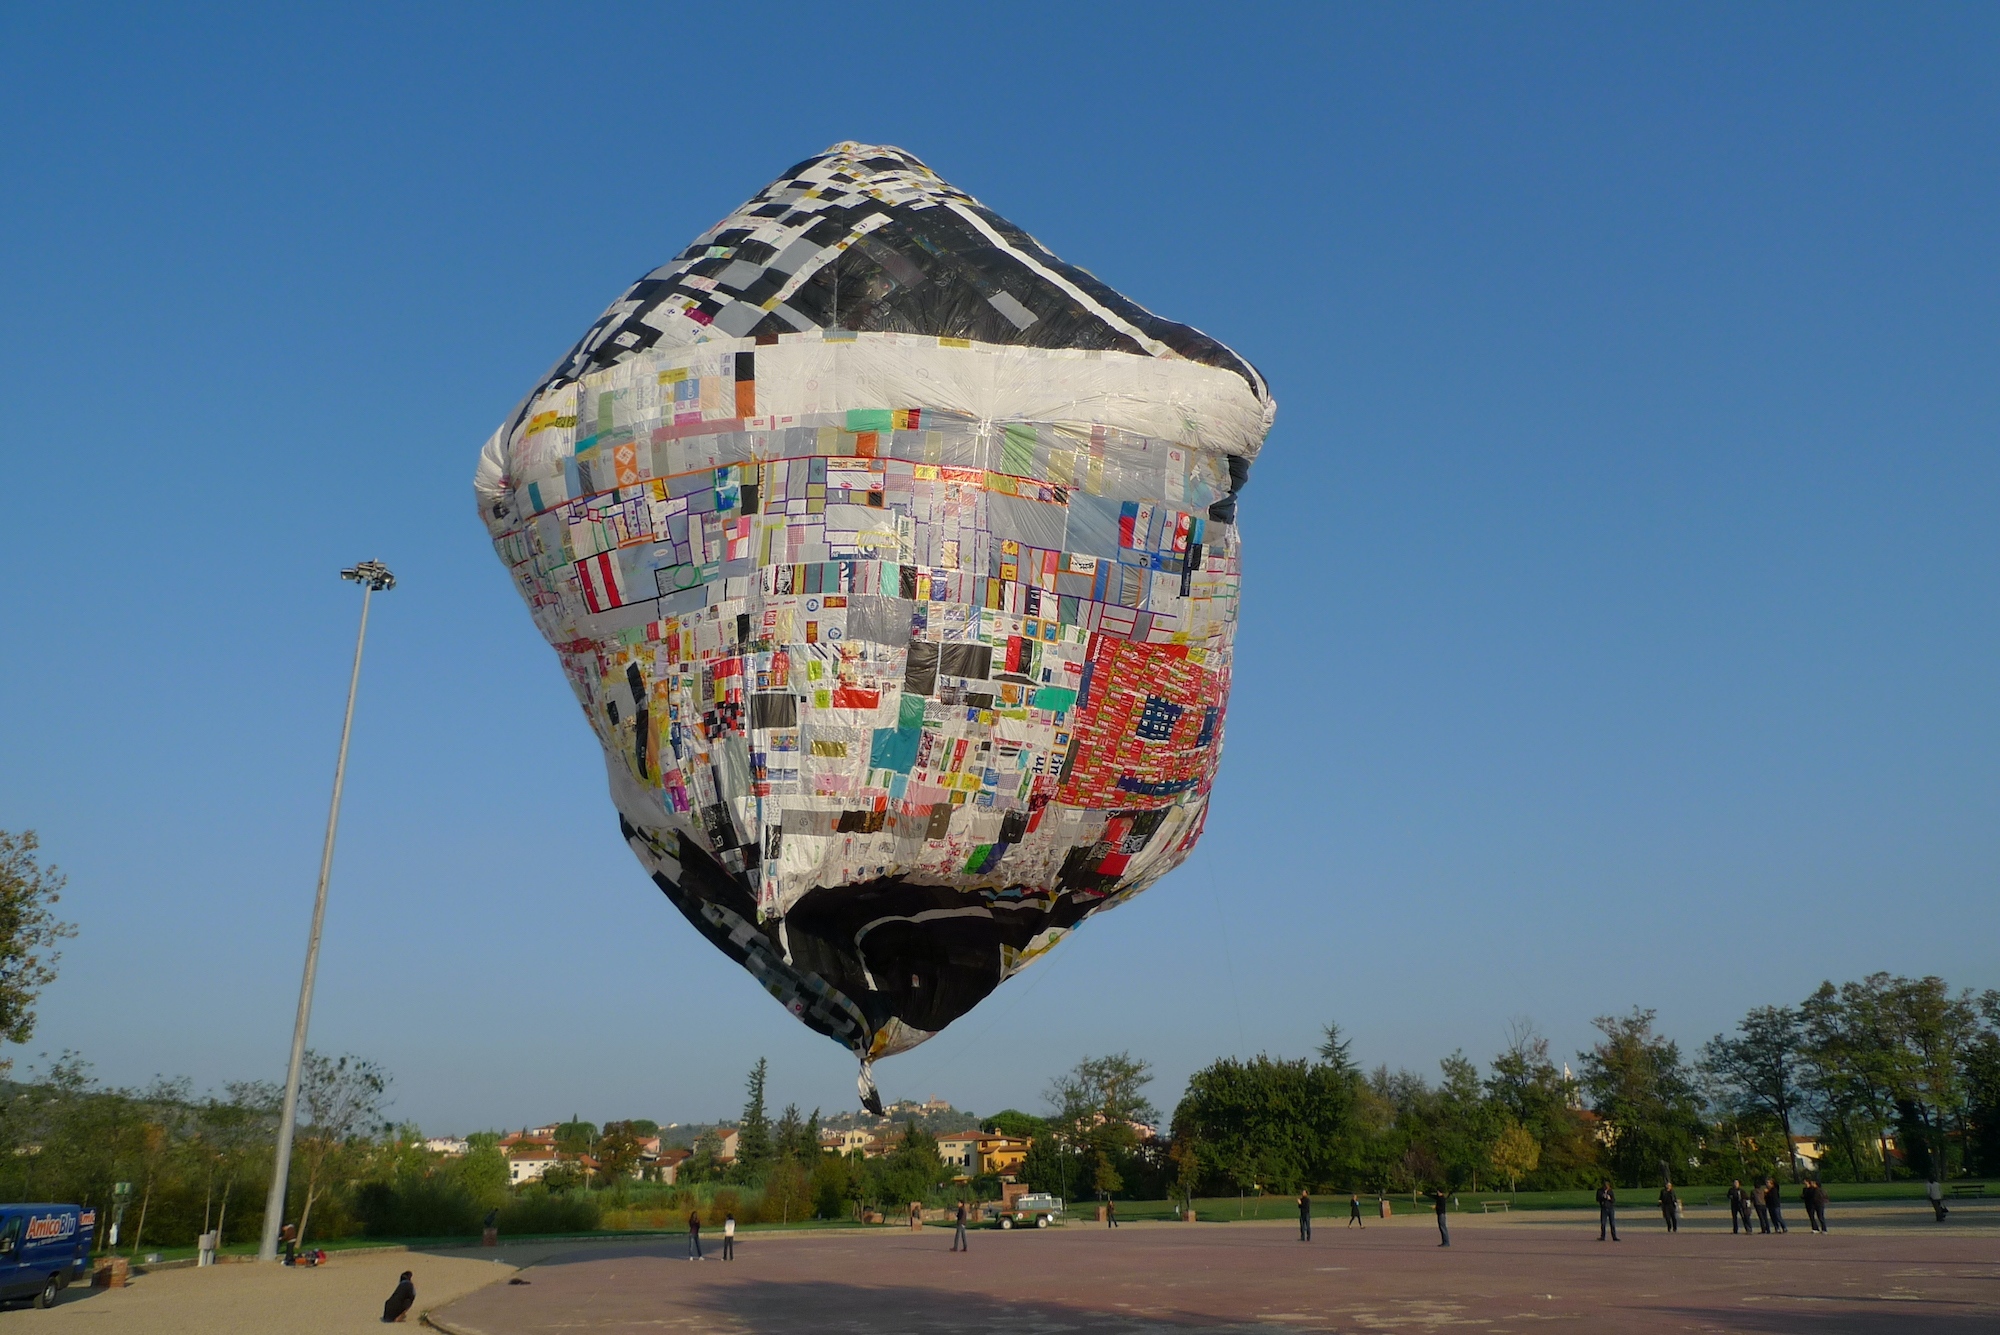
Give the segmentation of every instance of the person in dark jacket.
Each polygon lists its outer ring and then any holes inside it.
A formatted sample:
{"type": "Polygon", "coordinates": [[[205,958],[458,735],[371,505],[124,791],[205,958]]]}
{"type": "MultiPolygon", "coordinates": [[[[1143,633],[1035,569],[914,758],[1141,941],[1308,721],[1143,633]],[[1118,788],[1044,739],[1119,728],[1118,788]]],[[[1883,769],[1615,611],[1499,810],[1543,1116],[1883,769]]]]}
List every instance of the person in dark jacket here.
{"type": "Polygon", "coordinates": [[[1348,1227],[1360,1226],[1365,1229],[1358,1193],[1351,1193],[1350,1212],[1348,1227]]]}
{"type": "Polygon", "coordinates": [[[957,1206],[955,1220],[954,1242],[951,1250],[955,1252],[969,1251],[967,1240],[967,1228],[968,1210],[965,1201],[960,1201],[957,1206]]]}
{"type": "Polygon", "coordinates": [[[1678,1197],[1670,1181],[1664,1185],[1659,1194],[1659,1202],[1668,1233],[1678,1233],[1678,1197]]]}
{"type": "Polygon", "coordinates": [[[1761,1185],[1754,1182],[1748,1192],[1750,1203],[1755,1212],[1760,1232],[1766,1234],[1771,1233],[1767,1204],[1767,1198],[1761,1185]]]}
{"type": "Polygon", "coordinates": [[[384,1304],[382,1321],[386,1323],[406,1321],[408,1313],[413,1307],[416,1295],[413,1283],[413,1271],[402,1272],[399,1284],[384,1304]]]}
{"type": "Polygon", "coordinates": [[[1768,1211],[1772,1230],[1781,1234],[1788,1232],[1782,1213],[1781,1188],[1774,1178],[1766,1178],[1766,1207],[1768,1211]]]}
{"type": "Polygon", "coordinates": [[[1297,1202],[1299,1221],[1299,1237],[1301,1241],[1311,1241],[1311,1201],[1308,1191],[1302,1189],[1297,1202]]]}
{"type": "Polygon", "coordinates": [[[1740,1179],[1732,1180],[1727,1196],[1732,1225],[1732,1234],[1751,1232],[1748,1207],[1745,1193],[1741,1185],[1740,1179]]]}
{"type": "Polygon", "coordinates": [[[1433,1192],[1437,1224],[1441,1239],[1440,1246],[1447,1247],[1451,1246],[1447,1215],[1450,1198],[1449,1193],[1441,1188],[1433,1192]]]}
{"type": "Polygon", "coordinates": [[[688,1221],[689,1243],[689,1261],[705,1259],[702,1253],[700,1242],[700,1233],[701,1223],[698,1211],[691,1210],[688,1221]]]}
{"type": "Polygon", "coordinates": [[[1824,1209],[1827,1194],[1816,1178],[1809,1178],[1802,1187],[1801,1202],[1806,1213],[1811,1231],[1815,1233],[1826,1233],[1824,1209]]]}
{"type": "Polygon", "coordinates": [[[1615,1216],[1615,1192],[1608,1180],[1603,1180],[1596,1193],[1596,1199],[1600,1212],[1600,1241],[1605,1240],[1607,1228],[1611,1241],[1619,1241],[1615,1216]]]}

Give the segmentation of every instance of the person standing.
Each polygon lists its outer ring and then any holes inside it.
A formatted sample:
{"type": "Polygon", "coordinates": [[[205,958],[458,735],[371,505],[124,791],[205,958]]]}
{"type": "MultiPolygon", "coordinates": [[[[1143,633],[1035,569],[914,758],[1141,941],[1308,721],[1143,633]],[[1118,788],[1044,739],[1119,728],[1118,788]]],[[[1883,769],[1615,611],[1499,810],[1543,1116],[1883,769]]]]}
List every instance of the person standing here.
{"type": "Polygon", "coordinates": [[[1751,1206],[1754,1208],[1760,1232],[1766,1234],[1771,1232],[1768,1213],[1766,1196],[1761,1185],[1753,1181],[1748,1193],[1751,1206]]]}
{"type": "Polygon", "coordinates": [[[1106,1215],[1107,1227],[1115,1229],[1118,1225],[1115,1200],[1107,1197],[1106,1202],[1106,1215]]]}
{"type": "Polygon", "coordinates": [[[1826,1198],[1825,1190],[1816,1178],[1809,1178],[1802,1190],[1802,1203],[1806,1212],[1811,1232],[1822,1234],[1826,1232],[1824,1209],[1826,1198]]]}
{"type": "Polygon", "coordinates": [[[1678,1198],[1671,1181],[1667,1181],[1659,1193],[1659,1202],[1668,1233],[1678,1233],[1678,1198]]]}
{"type": "Polygon", "coordinates": [[[1609,1180],[1603,1180],[1596,1192],[1596,1199],[1600,1212],[1600,1241],[1605,1240],[1607,1231],[1611,1240],[1615,1242],[1620,1240],[1618,1235],[1615,1216],[1615,1192],[1609,1180]]]}
{"type": "Polygon", "coordinates": [[[1782,1213],[1781,1188],[1774,1178],[1766,1178],[1766,1203],[1770,1218],[1770,1224],[1773,1231],[1780,1234],[1788,1233],[1782,1213]]]}
{"type": "Polygon", "coordinates": [[[1935,1223],[1944,1223],[1949,1213],[1943,1201],[1940,1183],[1934,1175],[1927,1181],[1926,1190],[1927,1197],[1935,1213],[1935,1223]]]}
{"type": "Polygon", "coordinates": [[[1448,1248],[1451,1244],[1447,1216],[1450,1197],[1446,1191],[1441,1188],[1433,1192],[1437,1224],[1441,1239],[1439,1246],[1448,1248]]]}
{"type": "Polygon", "coordinates": [[[1727,1196],[1732,1222],[1732,1234],[1750,1232],[1747,1203],[1740,1179],[1732,1180],[1727,1196]]]}
{"type": "Polygon", "coordinates": [[[736,1223],[732,1211],[725,1215],[723,1227],[723,1245],[722,1258],[726,1261],[733,1260],[733,1246],[736,1230],[736,1223]]]}
{"type": "Polygon", "coordinates": [[[704,1259],[700,1245],[700,1231],[701,1223],[698,1210],[691,1210],[688,1221],[689,1245],[689,1254],[687,1258],[691,1261],[704,1259]]]}
{"type": "Polygon", "coordinates": [[[1297,1202],[1299,1221],[1299,1240],[1311,1242],[1311,1200],[1308,1191],[1302,1188],[1297,1202]]]}
{"type": "Polygon", "coordinates": [[[967,1224],[968,1212],[966,1202],[960,1201],[956,1207],[954,1241],[951,1250],[955,1252],[964,1252],[969,1250],[967,1235],[967,1224]]]}
{"type": "Polygon", "coordinates": [[[1348,1227],[1360,1226],[1365,1229],[1365,1225],[1359,1200],[1358,1193],[1351,1193],[1350,1212],[1348,1227]]]}

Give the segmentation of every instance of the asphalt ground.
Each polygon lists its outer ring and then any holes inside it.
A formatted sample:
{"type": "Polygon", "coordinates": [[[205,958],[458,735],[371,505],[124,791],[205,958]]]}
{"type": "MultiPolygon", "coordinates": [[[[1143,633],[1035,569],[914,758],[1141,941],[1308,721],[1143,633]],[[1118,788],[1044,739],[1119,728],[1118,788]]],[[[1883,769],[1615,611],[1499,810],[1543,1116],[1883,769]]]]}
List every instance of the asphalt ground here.
{"type": "Polygon", "coordinates": [[[1657,1212],[1621,1211],[1622,1243],[1598,1242],[1595,1215],[1568,1212],[1452,1217],[1453,1247],[1441,1249],[1431,1220],[1408,1216],[1351,1230],[1340,1217],[1315,1220],[1315,1242],[1298,1242],[1294,1226],[1259,1223],[1134,1224],[1113,1231],[1081,1220],[1052,1230],[973,1230],[968,1254],[952,1254],[948,1229],[753,1234],[738,1241],[738,1260],[721,1262],[718,1239],[704,1239],[711,1260],[691,1264],[679,1240],[506,1249],[522,1283],[492,1285],[430,1311],[431,1322],[452,1335],[540,1335],[544,1332],[714,1331],[740,1335],[883,1332],[1384,1331],[1460,1326],[1487,1332],[1542,1332],[1553,1322],[1600,1331],[1794,1332],[1818,1334],[2000,1332],[2000,1206],[1962,1208],[1941,1228],[1905,1209],[1836,1217],[1831,1235],[1813,1235],[1799,1212],[1788,1235],[1734,1237],[1721,1210],[1666,1234],[1657,1212]]]}
{"type": "Polygon", "coordinates": [[[274,1265],[240,1264],[160,1270],[134,1276],[126,1288],[93,1290],[87,1283],[66,1289],[50,1311],[25,1310],[19,1302],[0,1314],[0,1332],[44,1330],[82,1335],[331,1335],[381,1329],[381,1310],[404,1270],[414,1271],[418,1312],[514,1274],[514,1267],[487,1259],[392,1251],[334,1255],[327,1266],[290,1268],[274,1265]]]}

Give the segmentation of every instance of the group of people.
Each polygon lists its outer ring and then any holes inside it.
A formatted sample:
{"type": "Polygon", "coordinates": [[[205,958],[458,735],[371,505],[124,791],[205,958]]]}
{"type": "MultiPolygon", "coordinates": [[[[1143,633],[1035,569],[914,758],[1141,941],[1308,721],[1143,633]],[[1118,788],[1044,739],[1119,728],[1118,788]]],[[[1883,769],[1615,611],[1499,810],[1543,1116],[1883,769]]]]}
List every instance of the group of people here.
{"type": "MultiPolygon", "coordinates": [[[[698,1211],[691,1211],[688,1220],[688,1233],[689,1243],[688,1260],[695,1261],[707,1259],[702,1250],[700,1241],[701,1219],[698,1211]]],[[[734,1244],[736,1233],[736,1223],[733,1211],[725,1213],[723,1229],[722,1260],[733,1260],[734,1244]]]]}
{"type": "MultiPolygon", "coordinates": [[[[1768,1177],[1746,1189],[1739,1180],[1733,1180],[1728,1193],[1733,1233],[1785,1233],[1789,1231],[1784,1218],[1781,1186],[1774,1178],[1768,1177]],[[1751,1227],[1753,1210],[1757,1227],[1751,1227]]],[[[1828,1232],[1825,1211],[1828,1194],[1816,1178],[1808,1178],[1801,1187],[1801,1202],[1813,1233],[1828,1232]]]]}

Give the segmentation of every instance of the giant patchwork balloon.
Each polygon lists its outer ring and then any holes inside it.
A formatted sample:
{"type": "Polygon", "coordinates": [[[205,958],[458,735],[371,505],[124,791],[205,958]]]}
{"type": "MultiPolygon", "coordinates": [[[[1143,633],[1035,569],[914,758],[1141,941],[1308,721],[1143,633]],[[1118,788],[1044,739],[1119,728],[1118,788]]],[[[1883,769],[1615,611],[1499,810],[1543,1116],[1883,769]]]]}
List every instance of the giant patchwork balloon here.
{"type": "Polygon", "coordinates": [[[1197,330],[1161,319],[1050,252],[899,149],[843,143],[796,166],[618,299],[484,446],[475,482],[483,521],[603,745],[623,836],[677,909],[803,1021],[861,1056],[864,1101],[875,1102],[868,1062],[930,1038],[1091,915],[1135,895],[1185,858],[1200,834],[1221,747],[1238,592],[1236,497],[1275,411],[1264,381],[1247,361],[1197,330]]]}

